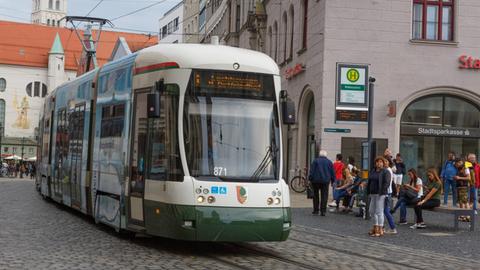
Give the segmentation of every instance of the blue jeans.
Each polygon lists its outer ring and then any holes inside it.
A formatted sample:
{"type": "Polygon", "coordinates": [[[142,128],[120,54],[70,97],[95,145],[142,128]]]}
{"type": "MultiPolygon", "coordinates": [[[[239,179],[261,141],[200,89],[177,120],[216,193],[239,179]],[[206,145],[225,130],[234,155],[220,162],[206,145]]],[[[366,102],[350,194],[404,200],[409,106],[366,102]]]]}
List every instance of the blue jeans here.
{"type": "Polygon", "coordinates": [[[473,210],[477,210],[477,188],[473,187],[470,187],[469,197],[469,202],[470,200],[471,202],[472,198],[470,198],[470,196],[474,195],[473,196],[473,210]]]}
{"type": "Polygon", "coordinates": [[[387,195],[385,198],[384,215],[388,222],[389,226],[392,230],[396,228],[392,214],[390,212],[390,196],[392,195],[387,195]]]}
{"type": "Polygon", "coordinates": [[[407,210],[407,201],[404,197],[400,197],[402,198],[399,198],[394,208],[393,207],[393,211],[396,211],[399,207],[400,209],[400,222],[406,222],[407,210]]]}
{"type": "Polygon", "coordinates": [[[347,190],[343,189],[334,189],[333,197],[336,202],[337,206],[338,207],[339,207],[339,203],[340,199],[344,197],[348,194],[347,190]]]}
{"type": "Polygon", "coordinates": [[[444,204],[447,204],[448,202],[448,195],[450,191],[450,186],[452,189],[452,193],[453,203],[454,207],[457,203],[457,193],[456,184],[455,180],[451,179],[453,180],[445,180],[444,183],[444,204]]]}

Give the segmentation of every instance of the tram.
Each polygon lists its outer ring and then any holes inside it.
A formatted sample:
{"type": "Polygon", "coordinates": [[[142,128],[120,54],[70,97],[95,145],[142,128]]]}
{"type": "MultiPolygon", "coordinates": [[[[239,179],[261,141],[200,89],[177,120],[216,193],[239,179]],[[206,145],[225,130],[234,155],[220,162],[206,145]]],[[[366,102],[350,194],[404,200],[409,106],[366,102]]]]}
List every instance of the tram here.
{"type": "Polygon", "coordinates": [[[106,64],[58,87],[47,96],[40,119],[37,184],[41,195],[91,216],[98,222],[106,224],[118,231],[124,230],[169,238],[194,241],[285,241],[291,229],[291,219],[289,190],[282,176],[281,114],[280,79],[277,63],[263,53],[221,45],[179,44],[159,44],[106,64]]]}

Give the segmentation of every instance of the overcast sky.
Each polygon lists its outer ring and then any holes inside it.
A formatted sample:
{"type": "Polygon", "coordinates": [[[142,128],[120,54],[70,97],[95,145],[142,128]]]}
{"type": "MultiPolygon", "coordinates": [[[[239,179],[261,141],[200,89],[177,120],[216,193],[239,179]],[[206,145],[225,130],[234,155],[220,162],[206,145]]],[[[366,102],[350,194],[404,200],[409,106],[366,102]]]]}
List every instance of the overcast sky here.
{"type": "MultiPolygon", "coordinates": [[[[101,1],[100,5],[93,10],[89,16],[109,19],[113,19],[145,7],[152,6],[146,9],[133,14],[112,21],[119,31],[127,31],[126,29],[145,31],[158,32],[158,21],[163,15],[167,11],[182,0],[110,0],[67,0],[67,15],[72,16],[84,16],[101,1]]],[[[32,7],[32,0],[0,0],[0,20],[4,20],[22,22],[30,22],[32,7]]]]}

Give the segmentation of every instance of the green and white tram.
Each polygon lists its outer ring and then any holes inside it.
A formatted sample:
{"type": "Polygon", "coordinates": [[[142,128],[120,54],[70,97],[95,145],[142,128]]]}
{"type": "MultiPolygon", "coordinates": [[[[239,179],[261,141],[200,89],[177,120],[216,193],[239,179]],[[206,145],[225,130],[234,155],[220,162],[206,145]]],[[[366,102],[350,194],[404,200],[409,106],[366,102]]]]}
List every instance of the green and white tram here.
{"type": "Polygon", "coordinates": [[[107,64],[59,87],[46,98],[40,125],[40,149],[38,159],[37,184],[42,195],[92,216],[95,220],[115,228],[170,238],[197,241],[282,241],[287,239],[291,225],[290,202],[288,186],[282,179],[282,157],[280,115],[280,76],[276,63],[266,55],[258,52],[225,46],[189,44],[161,44],[143,50],[119,60],[107,64]]]}

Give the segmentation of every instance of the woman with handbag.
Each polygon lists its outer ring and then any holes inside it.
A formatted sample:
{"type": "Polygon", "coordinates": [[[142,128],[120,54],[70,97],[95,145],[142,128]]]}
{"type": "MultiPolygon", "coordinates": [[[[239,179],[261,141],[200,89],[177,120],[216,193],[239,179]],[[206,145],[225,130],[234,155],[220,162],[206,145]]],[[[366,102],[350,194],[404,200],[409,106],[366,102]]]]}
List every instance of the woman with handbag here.
{"type": "Polygon", "coordinates": [[[369,210],[374,222],[372,230],[368,232],[370,236],[374,236],[376,237],[383,236],[384,232],[383,230],[384,220],[384,211],[385,199],[391,179],[391,175],[384,167],[386,163],[385,158],[381,157],[377,157],[374,162],[375,166],[370,172],[369,175],[367,187],[367,193],[371,198],[369,210]]]}
{"type": "Polygon", "coordinates": [[[400,207],[400,219],[399,224],[403,225],[407,224],[406,218],[407,212],[407,205],[415,205],[420,200],[423,195],[423,181],[418,177],[415,169],[412,168],[408,170],[408,175],[410,180],[408,184],[401,187],[399,194],[399,199],[394,207],[391,211],[392,215],[400,207]]]}

